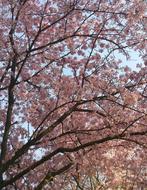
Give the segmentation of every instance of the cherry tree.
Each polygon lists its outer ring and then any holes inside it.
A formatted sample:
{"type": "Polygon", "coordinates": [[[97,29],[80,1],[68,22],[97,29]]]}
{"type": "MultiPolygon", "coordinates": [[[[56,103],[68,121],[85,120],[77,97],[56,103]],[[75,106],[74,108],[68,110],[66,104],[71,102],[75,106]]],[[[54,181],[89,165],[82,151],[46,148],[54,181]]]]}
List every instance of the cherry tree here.
{"type": "Polygon", "coordinates": [[[145,177],[147,166],[146,160],[147,126],[147,89],[146,84],[147,80],[146,55],[146,2],[142,0],[61,0],[0,0],[0,123],[0,140],[1,144],[0,161],[0,189],[36,189],[72,189],[72,184],[76,184],[77,189],[89,188],[89,181],[84,182],[84,177],[88,175],[91,179],[97,174],[99,175],[97,186],[115,188],[122,183],[126,187],[131,184],[134,189],[147,186],[145,177]],[[131,49],[142,58],[142,63],[138,63],[138,71],[134,71],[127,65],[127,60],[131,59],[131,49]],[[125,172],[126,180],[122,182],[115,175],[125,172]],[[86,186],[80,187],[80,179],[86,186]]]}

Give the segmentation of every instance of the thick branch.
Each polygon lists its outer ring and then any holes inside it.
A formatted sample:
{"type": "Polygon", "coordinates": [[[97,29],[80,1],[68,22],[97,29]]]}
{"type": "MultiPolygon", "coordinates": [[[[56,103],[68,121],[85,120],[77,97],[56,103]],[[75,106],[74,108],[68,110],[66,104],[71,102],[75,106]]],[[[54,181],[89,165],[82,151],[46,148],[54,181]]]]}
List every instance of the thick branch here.
{"type": "Polygon", "coordinates": [[[35,189],[36,190],[42,190],[43,187],[48,183],[53,180],[54,177],[63,173],[69,169],[73,164],[74,163],[70,163],[64,166],[58,170],[56,171],[48,171],[48,172],[44,178],[35,189]]]}

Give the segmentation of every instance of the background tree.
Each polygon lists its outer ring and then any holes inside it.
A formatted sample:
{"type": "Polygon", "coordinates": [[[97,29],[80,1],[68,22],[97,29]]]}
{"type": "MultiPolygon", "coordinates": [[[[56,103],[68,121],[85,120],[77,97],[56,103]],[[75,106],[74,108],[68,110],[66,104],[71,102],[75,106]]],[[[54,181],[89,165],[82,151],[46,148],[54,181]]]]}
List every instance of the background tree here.
{"type": "MultiPolygon", "coordinates": [[[[103,175],[110,187],[114,187],[116,182],[113,183],[115,167],[119,167],[118,171],[127,170],[126,166],[132,171],[136,181],[146,187],[145,171],[146,163],[147,121],[146,66],[145,58],[146,48],[146,3],[142,0],[134,0],[130,1],[124,0],[113,1],[105,0],[28,0],[0,0],[0,7],[0,103],[0,139],[1,143],[0,162],[0,189],[61,189],[70,188],[69,180],[74,179],[78,183],[78,177],[86,175],[86,172],[93,174],[98,171],[101,179],[103,175]],[[122,58],[130,59],[129,49],[134,49],[140,56],[145,63],[138,64],[138,71],[133,71],[127,66],[122,68],[122,58]],[[137,151],[137,155],[135,163],[124,155],[130,155],[137,151]],[[138,168],[143,168],[142,179],[138,175],[138,168]]],[[[135,180],[128,173],[126,183],[135,180]]]]}

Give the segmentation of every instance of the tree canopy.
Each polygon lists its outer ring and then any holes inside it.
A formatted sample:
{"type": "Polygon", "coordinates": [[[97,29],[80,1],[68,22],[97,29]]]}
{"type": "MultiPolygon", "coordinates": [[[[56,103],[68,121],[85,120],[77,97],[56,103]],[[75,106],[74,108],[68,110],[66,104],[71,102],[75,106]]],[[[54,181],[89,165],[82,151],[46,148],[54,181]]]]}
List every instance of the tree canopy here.
{"type": "Polygon", "coordinates": [[[37,0],[0,0],[0,141],[1,145],[0,158],[0,189],[23,190],[40,189],[68,190],[81,189],[85,190],[110,189],[114,190],[118,188],[138,190],[147,187],[147,151],[147,67],[146,50],[147,30],[146,26],[147,20],[146,13],[147,3],[141,0],[37,0]],[[142,61],[137,63],[137,70],[132,69],[127,61],[134,58],[130,51],[139,56],[142,61]]]}

